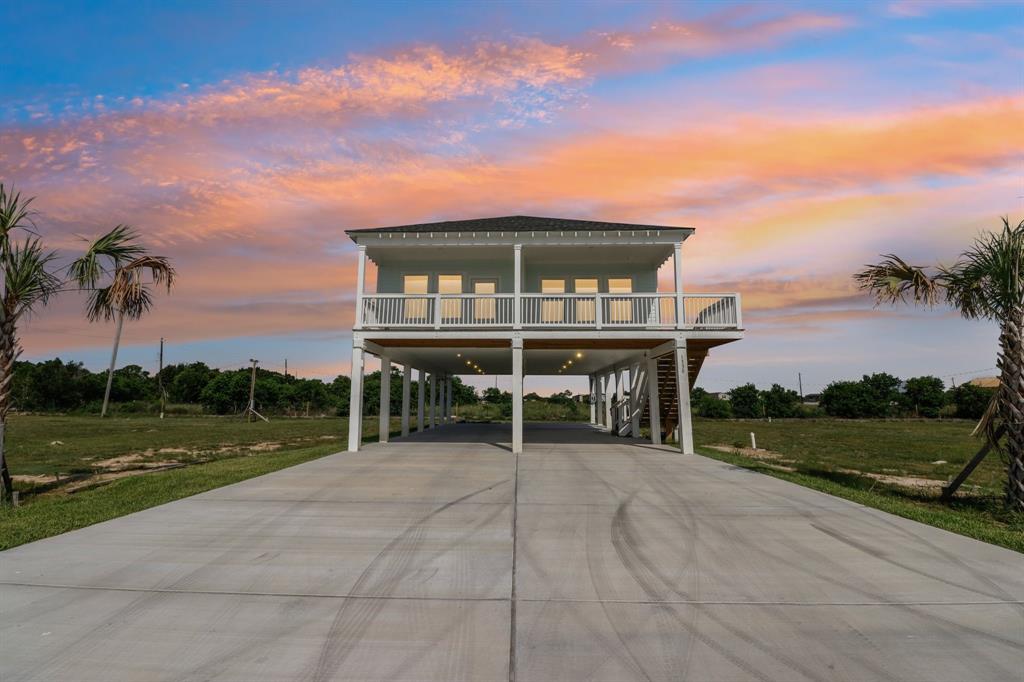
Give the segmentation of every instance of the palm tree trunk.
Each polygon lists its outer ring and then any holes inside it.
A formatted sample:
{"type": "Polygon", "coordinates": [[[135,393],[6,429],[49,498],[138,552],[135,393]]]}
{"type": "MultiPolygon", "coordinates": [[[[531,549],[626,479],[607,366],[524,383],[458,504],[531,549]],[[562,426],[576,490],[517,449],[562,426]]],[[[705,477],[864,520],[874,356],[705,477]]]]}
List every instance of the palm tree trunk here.
{"type": "Polygon", "coordinates": [[[1006,446],[1008,474],[1007,487],[1007,502],[1011,509],[1018,512],[1024,512],[1024,306],[1015,311],[1002,325],[1000,337],[1000,355],[998,362],[1001,373],[999,412],[1006,429],[1006,446]]]}
{"type": "Polygon", "coordinates": [[[0,324],[0,484],[2,488],[1,500],[10,500],[13,496],[13,483],[7,463],[4,442],[7,418],[10,407],[14,361],[17,355],[16,349],[15,322],[4,315],[4,320],[0,324]]]}
{"type": "Polygon", "coordinates": [[[116,329],[110,366],[108,371],[108,375],[103,403],[101,413],[101,418],[106,416],[108,408],[112,385],[112,379],[115,368],[117,357],[120,339],[123,327],[123,311],[118,311],[116,329]]]}

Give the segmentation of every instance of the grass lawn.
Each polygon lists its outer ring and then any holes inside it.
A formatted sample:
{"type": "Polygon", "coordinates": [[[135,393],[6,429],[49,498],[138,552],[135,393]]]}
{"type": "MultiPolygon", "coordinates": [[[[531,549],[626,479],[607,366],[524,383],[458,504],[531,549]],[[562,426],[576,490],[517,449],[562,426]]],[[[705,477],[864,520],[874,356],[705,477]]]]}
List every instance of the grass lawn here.
{"type": "Polygon", "coordinates": [[[974,424],[962,421],[809,419],[805,420],[776,420],[771,423],[758,420],[698,420],[695,424],[695,443],[702,454],[968,536],[1024,552],[1024,519],[1007,512],[1001,503],[1005,470],[999,457],[991,454],[974,472],[951,505],[938,502],[941,485],[957,473],[981,445],[981,440],[969,436],[974,424]],[[755,432],[758,448],[767,452],[749,452],[749,432],[755,432]]]}
{"type": "MultiPolygon", "coordinates": [[[[347,419],[274,418],[270,423],[247,423],[237,418],[174,416],[161,421],[155,417],[14,416],[8,428],[8,457],[23,506],[0,509],[0,549],[61,533],[343,450],[347,431],[347,419]]],[[[938,503],[939,488],[976,452],[980,441],[969,437],[972,424],[956,421],[854,421],[812,419],[769,422],[697,420],[694,437],[700,453],[968,536],[1024,552],[1024,519],[1015,518],[1002,508],[1003,465],[998,457],[990,456],[976,471],[952,506],[938,503]],[[755,431],[760,452],[747,451],[750,431],[755,431]]],[[[365,440],[376,440],[377,420],[369,417],[364,423],[365,440]]],[[[502,418],[479,409],[478,418],[502,418]]],[[[399,423],[393,419],[390,430],[397,435],[399,423]]]]}
{"type": "MultiPolygon", "coordinates": [[[[248,423],[237,418],[177,416],[160,419],[146,416],[100,419],[95,416],[70,416],[14,415],[7,430],[8,462],[23,504],[17,508],[0,507],[0,549],[51,536],[344,450],[348,423],[342,418],[299,419],[283,418],[248,423]]],[[[378,430],[376,417],[364,421],[364,440],[375,440],[378,430]]],[[[398,420],[392,422],[392,432],[398,433],[398,420]]]]}

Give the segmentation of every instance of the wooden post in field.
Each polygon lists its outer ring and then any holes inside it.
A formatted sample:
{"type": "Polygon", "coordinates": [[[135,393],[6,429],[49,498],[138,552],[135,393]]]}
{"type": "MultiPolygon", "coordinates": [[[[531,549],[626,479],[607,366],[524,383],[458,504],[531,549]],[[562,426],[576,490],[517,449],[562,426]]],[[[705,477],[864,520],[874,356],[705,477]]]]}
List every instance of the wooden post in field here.
{"type": "Polygon", "coordinates": [[[266,422],[270,421],[255,410],[255,403],[254,396],[256,376],[256,372],[258,361],[257,359],[249,359],[253,363],[250,387],[249,405],[246,410],[247,416],[247,421],[251,422],[253,416],[258,417],[266,422]]]}
{"type": "Polygon", "coordinates": [[[164,350],[164,338],[161,337],[160,342],[158,380],[158,385],[160,396],[160,413],[159,418],[163,420],[165,409],[165,398],[164,389],[162,383],[163,356],[164,350]]]}

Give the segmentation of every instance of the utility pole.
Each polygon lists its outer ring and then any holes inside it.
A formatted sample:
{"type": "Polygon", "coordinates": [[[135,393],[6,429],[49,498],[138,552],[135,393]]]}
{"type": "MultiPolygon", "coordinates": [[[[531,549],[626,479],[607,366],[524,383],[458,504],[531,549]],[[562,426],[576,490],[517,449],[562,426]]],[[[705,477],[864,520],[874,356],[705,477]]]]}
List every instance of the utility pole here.
{"type": "Polygon", "coordinates": [[[804,395],[802,387],[802,373],[798,373],[799,395],[800,395],[801,403],[803,403],[804,399],[804,395]]]}
{"type": "Polygon", "coordinates": [[[165,405],[165,395],[162,380],[163,359],[164,349],[164,338],[161,337],[160,342],[158,380],[158,384],[160,396],[160,419],[164,419],[165,405]]]}
{"type": "Polygon", "coordinates": [[[287,358],[285,358],[284,363],[284,377],[287,382],[288,376],[288,362],[287,358]]]}
{"type": "Polygon", "coordinates": [[[257,365],[259,361],[256,359],[249,359],[252,364],[252,370],[250,387],[249,404],[246,410],[247,421],[251,422],[254,415],[266,422],[270,421],[257,412],[255,408],[255,386],[257,365]]]}

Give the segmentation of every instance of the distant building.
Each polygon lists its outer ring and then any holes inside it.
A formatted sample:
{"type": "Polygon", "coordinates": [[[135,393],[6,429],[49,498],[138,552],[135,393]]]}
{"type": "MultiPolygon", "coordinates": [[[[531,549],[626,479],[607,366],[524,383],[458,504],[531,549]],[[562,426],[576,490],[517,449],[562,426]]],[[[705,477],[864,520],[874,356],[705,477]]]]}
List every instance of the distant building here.
{"type": "Polygon", "coordinates": [[[968,383],[972,385],[987,388],[998,388],[1000,379],[997,377],[980,377],[970,380],[968,383]]]}

